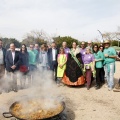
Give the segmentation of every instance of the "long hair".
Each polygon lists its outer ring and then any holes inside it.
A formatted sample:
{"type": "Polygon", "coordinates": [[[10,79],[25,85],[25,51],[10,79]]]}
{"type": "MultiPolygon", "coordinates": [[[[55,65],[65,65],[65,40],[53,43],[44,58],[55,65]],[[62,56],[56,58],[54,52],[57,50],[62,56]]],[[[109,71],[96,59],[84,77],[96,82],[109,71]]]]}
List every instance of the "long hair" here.
{"type": "Polygon", "coordinates": [[[22,52],[22,46],[25,46],[25,53],[27,53],[27,48],[25,44],[22,44],[21,47],[20,52],[22,52]]]}
{"type": "Polygon", "coordinates": [[[98,44],[94,44],[93,47],[93,53],[97,53],[99,50],[98,44]],[[96,46],[97,47],[97,51],[94,51],[94,47],[96,46]]]}
{"type": "Polygon", "coordinates": [[[105,46],[101,45],[99,46],[99,50],[102,46],[103,48],[102,53],[104,51],[104,47],[105,46]]]}
{"type": "Polygon", "coordinates": [[[61,51],[62,50],[63,50],[63,54],[65,54],[65,51],[63,47],[60,47],[59,52],[60,55],[61,51]]]}

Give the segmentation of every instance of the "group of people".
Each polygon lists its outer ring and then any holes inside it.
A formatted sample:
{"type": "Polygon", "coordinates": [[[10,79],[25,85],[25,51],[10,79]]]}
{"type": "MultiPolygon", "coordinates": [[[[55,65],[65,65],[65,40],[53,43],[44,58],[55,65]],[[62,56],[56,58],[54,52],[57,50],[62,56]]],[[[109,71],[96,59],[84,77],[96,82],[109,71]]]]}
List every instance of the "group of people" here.
{"type": "Polygon", "coordinates": [[[39,44],[30,44],[29,49],[28,51],[27,48],[25,44],[21,45],[20,51],[16,51],[15,48],[15,44],[13,43],[10,44],[10,49],[8,50],[2,47],[2,40],[0,40],[0,94],[2,90],[2,84],[5,83],[1,80],[5,74],[5,68],[6,70],[6,76],[10,79],[6,80],[7,82],[7,92],[12,91],[16,92],[18,91],[17,82],[17,76],[16,72],[18,72],[18,71],[22,74],[20,80],[21,89],[25,88],[26,84],[26,76],[28,77],[28,81],[29,85],[32,85],[32,81],[34,81],[34,74],[36,71],[41,72],[39,71],[38,70],[38,66],[42,69],[42,73],[44,71],[52,71],[52,72],[54,76],[54,80],[57,84],[58,86],[62,84],[65,84],[71,86],[86,85],[88,91],[90,88],[93,80],[95,80],[96,81],[95,88],[98,89],[105,83],[105,79],[107,84],[108,90],[112,90],[114,86],[115,61],[117,56],[116,52],[114,48],[110,46],[110,41],[107,40],[103,42],[105,43],[99,45],[97,44],[92,45],[92,41],[88,41],[87,45],[82,41],[80,46],[75,42],[72,43],[71,49],[67,47],[67,43],[63,42],[61,47],[57,48],[55,41],[51,43],[51,47],[46,44],[42,44],[40,47],[39,44]]]}

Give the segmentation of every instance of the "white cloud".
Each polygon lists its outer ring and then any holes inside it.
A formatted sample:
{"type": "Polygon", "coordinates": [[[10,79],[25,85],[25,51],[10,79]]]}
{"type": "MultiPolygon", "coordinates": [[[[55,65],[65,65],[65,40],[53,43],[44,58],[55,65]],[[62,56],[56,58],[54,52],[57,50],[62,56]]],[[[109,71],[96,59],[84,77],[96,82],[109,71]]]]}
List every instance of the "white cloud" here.
{"type": "Polygon", "coordinates": [[[120,9],[119,4],[120,6],[120,1],[118,0],[105,0],[107,1],[101,0],[70,0],[0,0],[1,4],[0,5],[0,34],[3,36],[10,37],[14,37],[20,40],[21,40],[25,33],[29,32],[29,31],[38,29],[39,30],[43,29],[45,31],[49,34],[54,34],[57,32],[58,35],[63,35],[61,36],[68,35],[74,37],[77,39],[82,40],[86,40],[95,38],[99,34],[96,29],[98,29],[103,32],[106,31],[115,31],[120,24],[119,21],[120,21],[120,17],[119,13],[120,9]]]}

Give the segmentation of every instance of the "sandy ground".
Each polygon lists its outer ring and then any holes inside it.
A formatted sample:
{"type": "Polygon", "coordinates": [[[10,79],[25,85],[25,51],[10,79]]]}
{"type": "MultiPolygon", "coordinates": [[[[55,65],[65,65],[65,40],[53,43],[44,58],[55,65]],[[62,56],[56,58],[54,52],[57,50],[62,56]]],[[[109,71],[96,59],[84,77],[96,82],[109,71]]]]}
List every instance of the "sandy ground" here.
{"type": "MultiPolygon", "coordinates": [[[[97,90],[93,87],[89,90],[87,90],[84,86],[78,87],[77,88],[73,87],[62,86],[58,88],[61,90],[61,96],[63,96],[66,104],[66,110],[65,110],[68,117],[68,120],[120,120],[120,92],[107,91],[109,90],[103,86],[101,89],[97,90]]],[[[8,93],[4,93],[0,95],[0,120],[11,120],[9,119],[5,119],[2,115],[2,113],[9,110],[9,106],[17,99],[21,98],[26,95],[29,94],[29,89],[24,89],[26,90],[19,90],[18,93],[12,92],[8,93]]],[[[116,66],[115,81],[116,83],[120,75],[120,62],[116,62],[116,66]]]]}

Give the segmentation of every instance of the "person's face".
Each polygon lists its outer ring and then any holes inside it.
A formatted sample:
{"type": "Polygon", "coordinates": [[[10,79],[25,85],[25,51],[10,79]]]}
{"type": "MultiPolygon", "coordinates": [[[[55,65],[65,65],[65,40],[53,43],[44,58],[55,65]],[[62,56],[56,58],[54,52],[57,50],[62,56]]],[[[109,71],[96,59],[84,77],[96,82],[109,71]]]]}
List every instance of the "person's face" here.
{"type": "Polygon", "coordinates": [[[60,53],[63,54],[64,53],[64,49],[60,49],[60,53]]]}
{"type": "Polygon", "coordinates": [[[26,46],[22,45],[22,51],[25,51],[25,47],[26,46]]]}
{"type": "Polygon", "coordinates": [[[104,44],[105,48],[107,48],[111,45],[108,43],[106,43],[104,44]]]}
{"type": "Polygon", "coordinates": [[[2,45],[2,41],[0,41],[0,48],[1,48],[3,44],[2,45]]]}
{"type": "Polygon", "coordinates": [[[67,43],[65,42],[64,41],[62,45],[64,49],[65,48],[67,47],[67,43]]]}
{"type": "Polygon", "coordinates": [[[103,51],[103,47],[100,47],[99,50],[102,51],[103,51]]]}
{"type": "Polygon", "coordinates": [[[74,48],[76,48],[77,47],[76,43],[73,43],[72,46],[74,48]]]}
{"type": "Polygon", "coordinates": [[[15,51],[15,45],[14,44],[10,44],[10,47],[11,51],[15,51]]]}
{"type": "Polygon", "coordinates": [[[44,47],[43,45],[42,50],[45,51],[46,49],[45,45],[44,47]]]}
{"type": "Polygon", "coordinates": [[[89,45],[91,48],[92,44],[93,43],[88,43],[88,47],[89,45]]]}
{"type": "Polygon", "coordinates": [[[85,48],[85,44],[81,44],[81,48],[85,48]]]}
{"type": "Polygon", "coordinates": [[[86,49],[86,53],[89,54],[90,52],[90,50],[88,49],[86,49]]]}
{"type": "Polygon", "coordinates": [[[97,45],[96,47],[95,45],[93,49],[95,50],[93,51],[95,51],[99,50],[98,49],[97,45]]]}
{"type": "Polygon", "coordinates": [[[39,49],[39,45],[37,44],[35,44],[35,49],[39,49]]]}
{"type": "Polygon", "coordinates": [[[52,48],[55,48],[56,46],[56,44],[54,43],[52,43],[52,48]]]}
{"type": "Polygon", "coordinates": [[[33,50],[34,49],[34,45],[30,45],[30,50],[33,50]]]}

